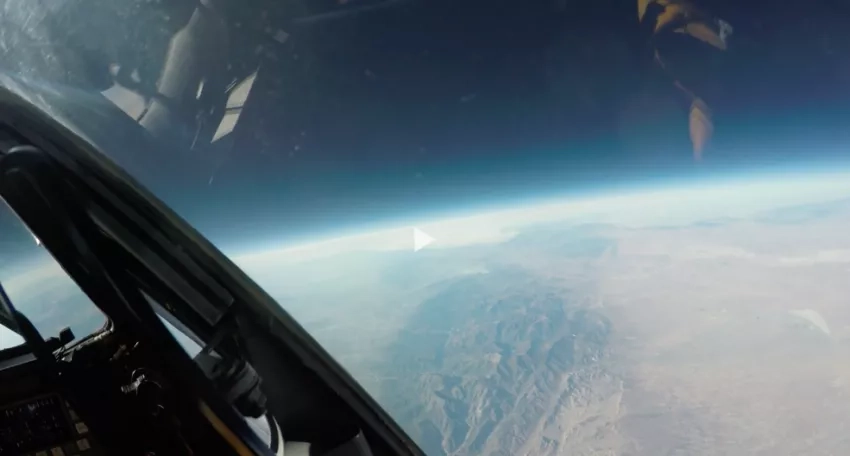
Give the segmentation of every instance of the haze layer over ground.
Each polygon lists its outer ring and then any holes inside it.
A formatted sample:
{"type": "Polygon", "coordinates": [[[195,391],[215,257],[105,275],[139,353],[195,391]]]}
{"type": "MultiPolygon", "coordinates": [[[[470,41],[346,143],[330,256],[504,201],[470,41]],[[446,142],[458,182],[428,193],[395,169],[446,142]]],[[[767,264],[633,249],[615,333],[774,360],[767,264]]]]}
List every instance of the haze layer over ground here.
{"type": "Polygon", "coordinates": [[[843,452],[850,444],[844,430],[850,421],[850,370],[845,361],[850,358],[850,236],[850,179],[841,174],[777,176],[546,203],[416,225],[437,239],[434,244],[414,254],[410,227],[386,229],[328,241],[242,255],[235,260],[307,328],[381,402],[430,454],[826,454],[843,452]]]}

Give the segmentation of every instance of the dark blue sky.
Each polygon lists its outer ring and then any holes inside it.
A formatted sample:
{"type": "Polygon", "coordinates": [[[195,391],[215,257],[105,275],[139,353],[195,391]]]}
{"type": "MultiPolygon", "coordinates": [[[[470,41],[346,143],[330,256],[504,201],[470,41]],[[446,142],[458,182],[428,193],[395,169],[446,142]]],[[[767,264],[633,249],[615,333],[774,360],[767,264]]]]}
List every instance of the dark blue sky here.
{"type": "MultiPolygon", "coordinates": [[[[671,78],[653,64],[651,48],[637,21],[637,6],[634,0],[486,0],[353,0],[224,2],[235,24],[253,24],[263,18],[289,35],[284,45],[274,45],[234,24],[229,44],[240,52],[222,56],[232,67],[261,65],[257,80],[235,131],[222,148],[184,152],[157,146],[129,152],[123,127],[97,125],[111,135],[110,153],[217,242],[228,243],[240,238],[274,241],[307,238],[419,214],[448,213],[484,205],[500,205],[557,194],[581,193],[623,185],[632,187],[673,178],[699,178],[782,167],[812,167],[829,161],[843,165],[850,133],[850,38],[847,34],[848,7],[831,0],[796,2],[705,0],[705,9],[731,23],[735,31],[730,49],[705,77],[723,89],[714,92],[715,135],[702,163],[692,161],[687,128],[687,103],[674,88],[671,78]]],[[[167,36],[190,11],[154,11],[166,7],[146,4],[129,16],[118,14],[108,28],[90,20],[80,33],[104,34],[122,20],[130,20],[125,48],[151,59],[163,52],[167,36]],[[137,36],[160,34],[146,41],[137,36]]],[[[119,13],[136,1],[117,0],[108,4],[119,13]]],[[[99,22],[110,16],[99,10],[99,22]]]]}

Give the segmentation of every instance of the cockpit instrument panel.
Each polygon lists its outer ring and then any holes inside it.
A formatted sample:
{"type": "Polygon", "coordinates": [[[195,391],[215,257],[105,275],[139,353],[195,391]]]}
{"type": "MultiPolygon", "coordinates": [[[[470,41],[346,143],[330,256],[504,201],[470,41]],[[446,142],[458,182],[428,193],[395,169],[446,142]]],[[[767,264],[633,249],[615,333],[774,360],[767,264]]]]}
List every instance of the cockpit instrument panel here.
{"type": "Polygon", "coordinates": [[[86,426],[58,394],[51,393],[0,407],[0,456],[17,456],[21,455],[48,456],[81,455],[90,454],[91,447],[86,426]]]}

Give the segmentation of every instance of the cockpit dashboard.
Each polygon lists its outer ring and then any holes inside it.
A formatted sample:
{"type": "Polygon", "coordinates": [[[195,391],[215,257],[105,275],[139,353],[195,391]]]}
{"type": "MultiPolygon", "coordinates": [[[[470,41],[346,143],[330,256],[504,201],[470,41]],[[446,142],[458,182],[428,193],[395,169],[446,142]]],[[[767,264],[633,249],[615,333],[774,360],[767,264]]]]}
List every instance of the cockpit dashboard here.
{"type": "Polygon", "coordinates": [[[105,454],[96,442],[87,423],[67,400],[60,387],[53,382],[32,354],[16,348],[17,352],[5,357],[0,363],[0,456],[47,456],[100,455],[105,454]]]}

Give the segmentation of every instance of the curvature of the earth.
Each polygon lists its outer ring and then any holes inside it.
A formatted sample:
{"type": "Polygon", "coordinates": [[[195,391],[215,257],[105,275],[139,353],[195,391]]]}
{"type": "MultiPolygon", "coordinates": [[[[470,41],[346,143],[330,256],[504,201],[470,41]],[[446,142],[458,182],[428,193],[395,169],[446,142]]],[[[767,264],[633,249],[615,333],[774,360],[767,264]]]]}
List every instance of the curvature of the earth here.
{"type": "Polygon", "coordinates": [[[409,229],[387,230],[306,246],[241,256],[236,261],[263,285],[382,403],[429,454],[572,454],[840,454],[850,449],[846,430],[850,420],[850,179],[839,174],[710,185],[568,201],[421,225],[438,242],[414,254],[409,229]]]}
{"type": "MultiPolygon", "coordinates": [[[[236,261],[286,308],[364,385],[429,454],[574,455],[744,454],[749,455],[845,454],[850,445],[850,243],[850,174],[790,176],[568,200],[418,225],[438,240],[433,245],[413,253],[411,228],[389,229],[319,243],[237,256],[236,261]]],[[[82,337],[104,322],[91,305],[80,307],[79,293],[54,264],[3,281],[14,302],[49,336],[68,324],[82,337]]],[[[7,334],[0,334],[0,345],[19,343],[7,334]]]]}

